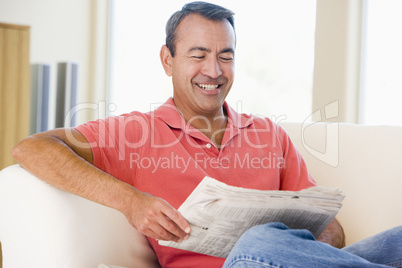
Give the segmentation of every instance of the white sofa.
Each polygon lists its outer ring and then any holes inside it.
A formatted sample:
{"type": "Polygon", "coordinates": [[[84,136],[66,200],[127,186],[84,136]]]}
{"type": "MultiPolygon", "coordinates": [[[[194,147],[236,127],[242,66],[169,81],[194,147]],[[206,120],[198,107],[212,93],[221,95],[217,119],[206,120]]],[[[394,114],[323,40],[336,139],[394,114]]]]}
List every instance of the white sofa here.
{"type": "MultiPolygon", "coordinates": [[[[84,268],[97,267],[101,263],[127,267],[158,267],[158,263],[146,239],[132,228],[121,213],[56,189],[39,180],[16,165],[4,169],[0,174],[0,240],[2,244],[4,268],[60,268],[84,268]]],[[[333,123],[301,124],[283,123],[282,125],[288,132],[306,160],[310,172],[319,184],[341,188],[347,194],[343,207],[337,217],[343,225],[347,236],[347,245],[381,231],[402,224],[402,127],[366,126],[333,123]]]]}

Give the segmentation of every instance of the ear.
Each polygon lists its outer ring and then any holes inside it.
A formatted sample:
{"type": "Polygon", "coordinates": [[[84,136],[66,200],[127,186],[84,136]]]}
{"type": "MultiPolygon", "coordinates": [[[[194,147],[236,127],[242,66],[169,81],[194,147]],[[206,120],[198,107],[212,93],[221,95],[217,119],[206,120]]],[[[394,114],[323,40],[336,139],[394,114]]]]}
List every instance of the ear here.
{"type": "Polygon", "coordinates": [[[172,57],[170,51],[166,45],[163,45],[160,52],[160,56],[161,62],[165,71],[165,72],[169,77],[172,76],[172,57]]]}

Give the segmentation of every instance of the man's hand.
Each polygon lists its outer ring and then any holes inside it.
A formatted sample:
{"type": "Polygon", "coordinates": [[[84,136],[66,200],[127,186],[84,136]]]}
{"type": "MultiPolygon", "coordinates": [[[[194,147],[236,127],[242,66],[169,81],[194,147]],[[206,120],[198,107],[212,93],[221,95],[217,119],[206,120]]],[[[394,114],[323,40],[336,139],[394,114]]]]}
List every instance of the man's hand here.
{"type": "Polygon", "coordinates": [[[159,240],[175,241],[179,243],[183,240],[187,239],[191,230],[189,224],[181,214],[164,200],[143,192],[137,191],[128,205],[124,213],[131,224],[141,233],[151,238],[159,240]]]}

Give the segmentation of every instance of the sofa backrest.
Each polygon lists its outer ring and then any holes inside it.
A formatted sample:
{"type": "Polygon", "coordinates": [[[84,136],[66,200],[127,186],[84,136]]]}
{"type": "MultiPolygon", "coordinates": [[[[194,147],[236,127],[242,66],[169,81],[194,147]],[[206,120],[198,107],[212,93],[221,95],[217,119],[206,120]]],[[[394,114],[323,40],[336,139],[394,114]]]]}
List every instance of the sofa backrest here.
{"type": "Polygon", "coordinates": [[[306,161],[309,171],[318,184],[326,186],[338,187],[346,193],[343,205],[337,217],[343,225],[346,234],[347,244],[353,243],[384,230],[402,224],[402,127],[392,126],[367,126],[338,123],[282,123],[281,125],[288,133],[306,161]]]}

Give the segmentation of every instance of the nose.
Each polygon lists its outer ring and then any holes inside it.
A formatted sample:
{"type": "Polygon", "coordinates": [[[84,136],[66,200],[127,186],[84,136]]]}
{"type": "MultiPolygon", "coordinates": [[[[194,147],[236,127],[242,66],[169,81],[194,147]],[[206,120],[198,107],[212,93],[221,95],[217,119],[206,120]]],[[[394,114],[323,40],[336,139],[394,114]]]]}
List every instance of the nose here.
{"type": "Polygon", "coordinates": [[[204,75],[208,76],[215,79],[216,78],[218,78],[221,74],[222,76],[222,70],[219,62],[216,58],[212,57],[209,57],[205,62],[204,60],[204,65],[201,73],[204,75]]]}

